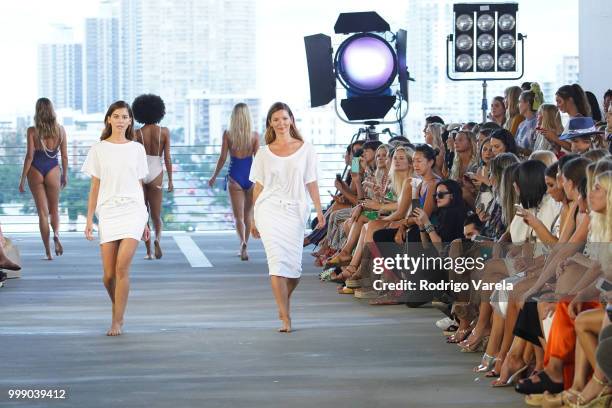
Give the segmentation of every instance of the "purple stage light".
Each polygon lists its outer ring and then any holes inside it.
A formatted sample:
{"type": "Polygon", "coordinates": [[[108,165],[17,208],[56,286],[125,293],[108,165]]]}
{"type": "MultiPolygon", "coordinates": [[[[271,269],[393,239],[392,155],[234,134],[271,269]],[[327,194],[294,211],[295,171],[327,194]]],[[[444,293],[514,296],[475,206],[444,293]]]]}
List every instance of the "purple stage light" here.
{"type": "Polygon", "coordinates": [[[388,44],[382,38],[372,35],[358,35],[347,39],[341,46],[339,52],[339,73],[350,89],[351,87],[358,91],[369,92],[376,92],[386,88],[391,84],[396,74],[396,59],[393,51],[388,44]]]}

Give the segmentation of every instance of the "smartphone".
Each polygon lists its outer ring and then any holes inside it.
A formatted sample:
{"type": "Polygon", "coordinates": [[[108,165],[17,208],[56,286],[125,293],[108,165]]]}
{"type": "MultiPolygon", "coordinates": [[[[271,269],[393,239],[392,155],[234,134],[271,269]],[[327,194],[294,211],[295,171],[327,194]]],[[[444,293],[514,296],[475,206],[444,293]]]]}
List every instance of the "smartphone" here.
{"type": "Polygon", "coordinates": [[[417,208],[421,208],[420,204],[420,200],[418,198],[414,198],[413,200],[412,198],[412,211],[413,211],[417,208]]]}
{"type": "Polygon", "coordinates": [[[604,278],[599,278],[596,284],[596,288],[600,290],[602,292],[607,292],[612,291],[612,282],[611,282],[604,278]]]}
{"type": "Polygon", "coordinates": [[[342,180],[342,175],[339,173],[337,173],[336,176],[336,180],[341,182],[342,180]]]}
{"type": "Polygon", "coordinates": [[[358,157],[354,157],[352,158],[351,167],[351,172],[354,173],[359,173],[360,168],[359,161],[360,163],[360,158],[358,157]]]}
{"type": "Polygon", "coordinates": [[[477,210],[481,212],[484,212],[485,210],[485,204],[483,203],[481,203],[477,206],[477,210]]]}
{"type": "Polygon", "coordinates": [[[606,309],[606,310],[608,317],[609,320],[612,321],[612,304],[607,304],[606,309]]]}

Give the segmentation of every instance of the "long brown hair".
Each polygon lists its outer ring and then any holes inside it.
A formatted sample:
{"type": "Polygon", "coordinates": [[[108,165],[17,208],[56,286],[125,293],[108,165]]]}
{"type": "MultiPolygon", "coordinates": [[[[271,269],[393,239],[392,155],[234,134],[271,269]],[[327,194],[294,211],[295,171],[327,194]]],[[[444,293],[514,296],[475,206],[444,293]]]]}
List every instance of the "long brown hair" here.
{"type": "Polygon", "coordinates": [[[579,114],[583,116],[591,116],[591,109],[588,100],[584,91],[580,85],[576,84],[570,85],[565,85],[561,87],[557,90],[556,95],[563,99],[565,102],[571,98],[579,114]]]}
{"type": "Polygon", "coordinates": [[[34,119],[35,127],[39,137],[46,139],[58,137],[60,132],[52,102],[47,98],[38,98],[36,103],[34,119]]]}
{"type": "Polygon", "coordinates": [[[267,114],[266,122],[265,141],[267,145],[273,143],[276,139],[276,135],[274,130],[271,125],[271,118],[274,113],[283,110],[287,112],[291,120],[290,131],[290,136],[298,140],[303,141],[303,138],[298,130],[295,125],[295,120],[292,112],[288,105],[284,103],[280,102],[275,102],[270,108],[267,114]]]}
{"type": "Polygon", "coordinates": [[[132,121],[126,130],[125,137],[129,140],[134,140],[133,117],[133,113],[131,108],[129,104],[124,101],[120,100],[110,105],[106,113],[104,118],[105,128],[102,133],[100,140],[104,140],[110,137],[112,133],[112,128],[109,119],[114,112],[118,109],[122,109],[123,108],[127,109],[129,117],[132,121]]]}

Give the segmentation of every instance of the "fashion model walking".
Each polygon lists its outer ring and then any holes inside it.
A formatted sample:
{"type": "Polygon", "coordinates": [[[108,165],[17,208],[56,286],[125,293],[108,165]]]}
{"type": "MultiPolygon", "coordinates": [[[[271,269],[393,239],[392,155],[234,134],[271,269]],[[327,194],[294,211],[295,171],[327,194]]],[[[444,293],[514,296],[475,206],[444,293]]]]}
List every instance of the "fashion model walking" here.
{"type": "Polygon", "coordinates": [[[291,295],[298,285],[302,268],[303,241],[308,209],[307,194],[309,194],[316,209],[318,224],[316,228],[321,228],[326,224],[321,206],[317,178],[317,156],[313,146],[304,141],[296,127],[294,117],[289,107],[285,103],[277,102],[269,109],[266,120],[265,147],[261,148],[256,155],[251,169],[250,180],[255,183],[254,192],[254,220],[252,224],[252,233],[255,238],[261,237],[267,258],[272,287],[282,325],[279,331],[289,333],[291,329],[290,304],[291,295]]]}
{"type": "Polygon", "coordinates": [[[56,115],[51,101],[46,98],[40,98],[36,103],[34,120],[35,126],[27,128],[27,147],[19,188],[20,193],[26,192],[24,186],[26,178],[35,203],[39,219],[39,229],[44,246],[47,260],[53,260],[51,252],[49,239],[50,235],[50,223],[53,230],[54,252],[58,256],[63,254],[63,248],[59,236],[60,223],[59,210],[59,200],[60,190],[66,186],[67,182],[68,165],[66,131],[57,122],[56,115]],[[61,170],[59,164],[58,156],[61,156],[61,170]]]}
{"type": "Polygon", "coordinates": [[[100,141],[91,147],[81,170],[92,177],[89,197],[85,235],[88,240],[93,240],[93,223],[94,211],[98,219],[100,245],[103,268],[103,282],[112,303],[112,323],[106,335],[116,336],[121,334],[130,286],[129,273],[134,253],[140,239],[147,240],[150,234],[147,224],[148,216],[143,193],[143,180],[148,174],[146,152],[142,145],[133,141],[133,115],[130,107],[125,101],[117,101],[110,106],[105,116],[105,127],[100,141]]]}

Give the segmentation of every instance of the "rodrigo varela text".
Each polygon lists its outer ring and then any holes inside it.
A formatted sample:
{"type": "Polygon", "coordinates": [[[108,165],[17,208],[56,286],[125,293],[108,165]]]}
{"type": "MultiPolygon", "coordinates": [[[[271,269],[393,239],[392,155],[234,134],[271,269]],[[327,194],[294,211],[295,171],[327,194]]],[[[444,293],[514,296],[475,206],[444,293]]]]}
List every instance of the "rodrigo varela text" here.
{"type": "MultiPolygon", "coordinates": [[[[398,272],[406,272],[412,275],[421,270],[425,271],[432,270],[444,270],[453,271],[458,274],[473,270],[483,270],[485,258],[481,257],[474,258],[468,257],[428,257],[424,255],[412,257],[407,254],[398,254],[394,257],[377,257],[373,259],[373,273],[380,275],[386,270],[394,270],[398,272]]],[[[470,280],[470,282],[441,281],[437,282],[422,279],[420,280],[402,280],[394,282],[385,282],[381,280],[375,280],[372,287],[376,290],[392,290],[451,291],[456,292],[467,291],[471,288],[477,291],[482,290],[506,290],[511,291],[513,287],[512,283],[503,282],[495,283],[484,282],[480,280],[470,280]]]]}

